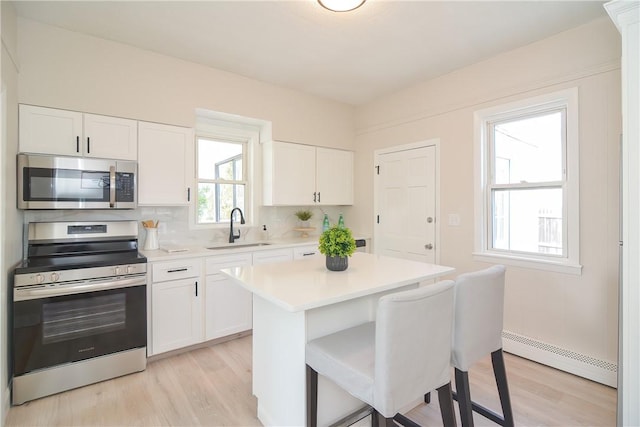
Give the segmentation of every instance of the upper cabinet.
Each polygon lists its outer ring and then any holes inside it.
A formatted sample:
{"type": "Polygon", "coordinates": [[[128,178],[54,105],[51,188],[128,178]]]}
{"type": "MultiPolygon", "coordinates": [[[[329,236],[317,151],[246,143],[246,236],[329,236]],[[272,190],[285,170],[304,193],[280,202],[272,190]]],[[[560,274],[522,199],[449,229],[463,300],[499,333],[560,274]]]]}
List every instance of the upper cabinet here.
{"type": "Polygon", "coordinates": [[[19,112],[19,151],[24,152],[63,155],[129,160],[137,160],[137,121],[128,119],[27,105],[20,105],[19,112]]]}
{"type": "Polygon", "coordinates": [[[139,138],[138,143],[138,172],[139,176],[138,191],[138,205],[154,205],[171,206],[188,205],[193,194],[192,186],[194,177],[193,171],[194,153],[193,155],[194,135],[193,129],[155,123],[139,122],[138,127],[139,138]]]}
{"type": "Polygon", "coordinates": [[[264,167],[264,205],[279,205],[353,205],[353,152],[298,144],[274,141],[265,144],[263,153],[264,167]]]}

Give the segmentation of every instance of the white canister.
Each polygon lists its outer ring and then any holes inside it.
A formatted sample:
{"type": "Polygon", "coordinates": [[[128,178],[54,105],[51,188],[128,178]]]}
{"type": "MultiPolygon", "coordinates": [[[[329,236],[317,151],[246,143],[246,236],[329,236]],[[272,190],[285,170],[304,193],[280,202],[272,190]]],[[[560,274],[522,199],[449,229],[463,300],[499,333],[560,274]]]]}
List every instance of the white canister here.
{"type": "Polygon", "coordinates": [[[154,250],[158,249],[159,245],[158,242],[158,229],[156,228],[146,228],[146,238],[144,248],[144,250],[154,250]]]}

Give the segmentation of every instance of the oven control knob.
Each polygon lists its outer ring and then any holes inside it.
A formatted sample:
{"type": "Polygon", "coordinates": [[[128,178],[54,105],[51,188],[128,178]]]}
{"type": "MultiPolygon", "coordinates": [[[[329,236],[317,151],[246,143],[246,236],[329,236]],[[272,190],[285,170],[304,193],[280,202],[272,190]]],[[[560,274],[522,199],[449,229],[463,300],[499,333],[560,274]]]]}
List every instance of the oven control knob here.
{"type": "Polygon", "coordinates": [[[126,273],[128,274],[132,274],[133,272],[133,266],[129,265],[127,265],[126,269],[126,273]]]}
{"type": "Polygon", "coordinates": [[[57,273],[52,273],[50,277],[51,279],[51,281],[55,282],[59,280],[59,274],[57,273]]]}
{"type": "Polygon", "coordinates": [[[121,271],[119,270],[121,270],[119,266],[118,266],[116,267],[115,268],[115,275],[120,275],[121,273],[121,271]]]}
{"type": "Polygon", "coordinates": [[[36,274],[35,279],[36,283],[43,283],[45,279],[44,275],[42,274],[36,274]]]}

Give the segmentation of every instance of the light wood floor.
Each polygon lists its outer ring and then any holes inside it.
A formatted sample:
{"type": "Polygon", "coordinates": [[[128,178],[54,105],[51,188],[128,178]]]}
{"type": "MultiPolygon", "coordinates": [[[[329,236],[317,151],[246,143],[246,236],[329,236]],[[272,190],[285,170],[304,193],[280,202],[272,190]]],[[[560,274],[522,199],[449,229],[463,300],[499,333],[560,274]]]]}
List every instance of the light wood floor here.
{"type": "MultiPolygon", "coordinates": [[[[144,372],[133,374],[36,400],[10,409],[5,426],[248,426],[261,425],[256,416],[256,400],[251,394],[251,335],[238,339],[150,362],[144,372]]],[[[506,365],[516,425],[521,426],[615,426],[616,390],[506,353],[506,365]]],[[[488,357],[470,370],[471,391],[474,401],[499,411],[499,404],[488,357]]],[[[420,405],[407,415],[423,426],[442,426],[437,400],[437,393],[432,393],[432,402],[428,405],[420,405]]],[[[496,426],[476,413],[475,422],[477,426],[496,426]]]]}

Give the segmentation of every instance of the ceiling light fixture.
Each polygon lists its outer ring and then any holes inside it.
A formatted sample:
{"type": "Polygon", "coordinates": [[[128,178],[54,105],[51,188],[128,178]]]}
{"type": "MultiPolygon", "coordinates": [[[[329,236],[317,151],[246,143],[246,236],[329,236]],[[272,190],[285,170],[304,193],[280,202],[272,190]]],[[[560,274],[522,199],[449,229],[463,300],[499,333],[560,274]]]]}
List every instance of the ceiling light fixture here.
{"type": "Polygon", "coordinates": [[[329,10],[336,12],[345,12],[353,10],[361,6],[367,0],[317,0],[320,5],[329,10]]]}

